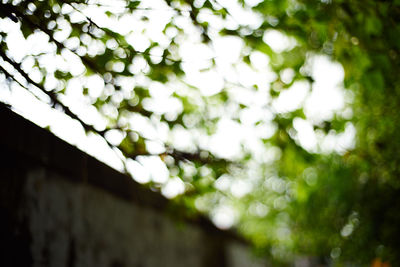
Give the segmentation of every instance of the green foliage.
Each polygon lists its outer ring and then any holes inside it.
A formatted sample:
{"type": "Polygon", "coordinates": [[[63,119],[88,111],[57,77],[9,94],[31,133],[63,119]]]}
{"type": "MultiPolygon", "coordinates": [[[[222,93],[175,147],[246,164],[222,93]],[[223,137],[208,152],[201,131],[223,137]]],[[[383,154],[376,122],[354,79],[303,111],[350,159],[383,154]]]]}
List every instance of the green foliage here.
{"type": "MultiPolygon", "coordinates": [[[[239,21],[232,27],[227,23],[215,28],[210,20],[232,21],[231,10],[215,1],[165,1],[164,12],[171,13],[168,22],[162,25],[161,32],[166,43],[150,38],[145,49],[137,49],[124,33],[90,17],[86,12],[95,6],[109,18],[119,20],[129,13],[141,18],[143,36],[150,36],[147,27],[152,23],[146,12],[156,12],[143,1],[118,1],[114,9],[98,1],[63,0],[7,1],[0,3],[0,18],[2,22],[17,23],[25,40],[40,33],[45,35],[53,49],[42,54],[29,53],[21,59],[13,55],[9,43],[10,32],[4,29],[0,33],[0,71],[7,80],[16,82],[34,94],[39,90],[50,99],[47,104],[62,109],[69,116],[79,121],[85,130],[106,137],[109,131],[119,130],[124,136],[120,144],[108,143],[126,157],[136,160],[140,157],[157,156],[166,164],[172,176],[180,177],[187,189],[176,201],[212,215],[215,208],[224,205],[233,206],[237,213],[237,229],[254,244],[258,251],[283,264],[301,255],[313,256],[338,265],[349,262],[367,266],[377,257],[396,266],[400,264],[400,216],[400,136],[398,132],[400,123],[400,59],[400,1],[353,0],[266,0],[249,7],[246,1],[238,1],[241,7],[261,18],[261,23],[252,26],[239,21]],[[223,90],[206,97],[186,77],[185,62],[179,49],[190,35],[179,19],[185,19],[202,44],[209,47],[221,36],[239,38],[244,44],[236,65],[244,64],[254,69],[254,59],[264,55],[269,61],[268,69],[274,73],[266,84],[239,85],[225,77],[223,90]],[[309,69],[310,60],[317,55],[323,55],[343,65],[345,90],[353,98],[343,107],[351,110],[352,116],[343,116],[339,111],[321,121],[312,121],[302,107],[287,111],[274,111],[272,103],[299,82],[309,84],[313,91],[315,79],[309,69]],[[220,155],[203,141],[215,135],[224,116],[239,124],[247,122],[240,117],[252,107],[245,98],[236,96],[238,87],[263,95],[263,86],[267,86],[265,113],[250,126],[273,131],[258,138],[260,154],[252,151],[247,144],[242,144],[240,154],[232,157],[220,155]],[[343,133],[348,125],[354,125],[357,132],[355,149],[327,153],[321,150],[303,147],[297,131],[296,122],[309,121],[315,133],[323,137],[343,133]],[[108,121],[102,130],[86,122],[63,102],[68,93],[67,86],[74,80],[80,80],[83,97],[108,121]],[[180,131],[194,135],[191,146],[181,147],[168,138],[162,141],[163,149],[159,154],[149,150],[151,139],[131,122],[132,117],[156,125],[157,130],[167,128],[170,135],[180,131]],[[155,97],[150,86],[161,85],[173,91],[168,95],[175,112],[159,111],[156,104],[150,105],[155,97]],[[276,49],[264,38],[270,30],[281,34],[293,44],[282,50],[276,49]],[[76,58],[78,65],[71,68],[59,66],[52,68],[42,62],[49,54],[53,60],[76,58]],[[229,188],[217,185],[223,181],[232,184],[243,182],[251,185],[251,190],[244,195],[236,194],[229,188]],[[99,79],[101,86],[99,95],[91,93],[89,77],[99,79]],[[82,74],[75,71],[79,64],[84,66],[82,74]],[[293,72],[292,78],[286,81],[285,72],[293,72]],[[31,78],[33,68],[41,75],[31,78]],[[56,80],[56,84],[48,85],[47,80],[56,80]]],[[[210,58],[202,71],[218,69],[218,58],[210,58]]]]}

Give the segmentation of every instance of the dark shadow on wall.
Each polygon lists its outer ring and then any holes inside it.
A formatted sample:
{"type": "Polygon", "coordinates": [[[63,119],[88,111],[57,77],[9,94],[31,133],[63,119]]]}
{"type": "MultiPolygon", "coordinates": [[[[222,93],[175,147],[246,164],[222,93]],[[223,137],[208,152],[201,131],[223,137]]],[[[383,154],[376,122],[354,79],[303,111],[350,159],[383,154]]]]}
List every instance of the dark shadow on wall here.
{"type": "Polygon", "coordinates": [[[0,266],[109,266],[113,267],[188,266],[205,266],[209,267],[242,266],[244,260],[250,266],[264,266],[253,261],[245,243],[233,233],[219,230],[210,221],[200,216],[195,219],[184,219],[185,227],[179,227],[168,212],[169,201],[159,194],[147,189],[127,176],[102,163],[11,111],[7,106],[0,104],[0,122],[3,126],[0,132],[0,205],[0,266]],[[245,251],[246,259],[241,258],[240,264],[226,257],[232,254],[232,246],[245,251]]]}

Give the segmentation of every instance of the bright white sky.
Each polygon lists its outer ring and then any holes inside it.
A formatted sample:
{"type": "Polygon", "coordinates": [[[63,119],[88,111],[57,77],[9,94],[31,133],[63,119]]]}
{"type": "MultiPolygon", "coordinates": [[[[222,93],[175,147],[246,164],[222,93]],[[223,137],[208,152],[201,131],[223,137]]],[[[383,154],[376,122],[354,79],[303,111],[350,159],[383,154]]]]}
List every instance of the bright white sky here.
{"type": "MultiPolygon", "coordinates": [[[[335,113],[349,119],[353,114],[346,104],[352,101],[351,95],[343,89],[343,69],[340,64],[332,62],[325,56],[310,56],[306,70],[316,80],[311,89],[309,82],[297,82],[275,100],[271,100],[269,94],[269,82],[275,79],[275,74],[270,70],[268,57],[258,52],[251,52],[251,66],[237,62],[244,45],[240,39],[233,37],[220,37],[216,34],[223,25],[234,30],[238,23],[254,27],[261,23],[261,19],[249,10],[244,10],[233,1],[223,0],[218,3],[228,8],[233,17],[225,22],[205,10],[201,15],[205,20],[210,21],[213,48],[200,43],[198,30],[191,25],[186,15],[174,20],[188,33],[178,51],[184,62],[185,82],[198,88],[202,95],[211,96],[223,90],[226,82],[230,84],[228,90],[230,97],[249,107],[240,112],[240,124],[232,119],[232,114],[238,111],[233,108],[221,111],[216,108],[215,115],[221,117],[215,136],[207,138],[197,131],[176,128],[171,134],[165,126],[157,126],[141,118],[133,118],[133,127],[154,141],[146,146],[155,153],[162,151],[162,142],[171,141],[180,149],[191,148],[194,139],[217,155],[228,158],[235,158],[242,152],[240,144],[245,144],[258,162],[270,162],[280,155],[274,148],[266,148],[259,139],[273,136],[275,129],[271,122],[274,113],[290,112],[303,106],[307,119],[296,118],[293,125],[296,131],[295,138],[302,147],[311,152],[328,153],[335,151],[341,154],[354,146],[355,127],[349,123],[342,134],[332,132],[327,135],[314,131],[313,125],[332,118],[335,113]],[[208,70],[210,58],[215,58],[217,65],[216,69],[208,70]],[[258,85],[258,91],[248,89],[254,84],[258,85]],[[265,122],[262,126],[254,125],[259,119],[265,122]]],[[[68,70],[78,77],[68,83],[64,102],[85,121],[100,129],[105,128],[106,120],[101,117],[77,88],[87,84],[91,98],[98,97],[105,86],[102,79],[96,76],[88,78],[80,76],[85,69],[76,56],[66,53],[61,56],[54,56],[54,47],[48,44],[48,38],[42,33],[36,33],[25,40],[19,30],[18,24],[6,19],[0,21],[0,30],[8,33],[9,52],[17,62],[26,55],[48,52],[48,56],[42,57],[40,63],[50,70],[61,69],[68,70]]],[[[122,157],[118,151],[112,151],[103,139],[93,134],[86,135],[79,123],[51,108],[14,83],[10,88],[4,81],[0,81],[0,101],[10,103],[14,110],[42,127],[49,126],[53,133],[118,170],[123,170],[122,157]]],[[[162,0],[143,1],[141,7],[153,9],[122,16],[120,20],[110,19],[101,12],[107,9],[116,12],[124,11],[119,7],[124,3],[113,2],[114,7],[99,9],[94,6],[82,11],[101,26],[106,26],[126,36],[129,43],[137,50],[143,51],[150,45],[150,41],[156,41],[166,48],[169,44],[169,37],[176,35],[174,30],[167,31],[167,36],[161,33],[165,24],[170,21],[174,13],[162,0]],[[139,19],[142,14],[150,19],[146,22],[139,19]]],[[[181,82],[164,84],[148,81],[142,73],[146,73],[146,64],[139,56],[131,70],[135,77],[120,82],[128,84],[132,83],[148,87],[152,98],[144,106],[156,113],[176,116],[182,109],[181,103],[171,96],[174,90],[189,93],[181,82]]],[[[162,193],[170,199],[185,190],[184,181],[170,173],[159,157],[141,157],[137,161],[127,160],[127,169],[140,184],[152,181],[162,184],[162,193]]],[[[216,188],[226,191],[239,198],[251,191],[251,182],[244,180],[233,180],[228,177],[220,177],[215,184],[216,188]]],[[[275,30],[266,31],[263,39],[276,53],[292,48],[297,44],[294,40],[275,30]]],[[[218,227],[227,228],[234,224],[236,212],[228,205],[220,205],[210,214],[218,227]]],[[[33,65],[33,60],[23,60],[24,69],[28,69],[32,79],[37,80],[41,74],[33,65]]],[[[117,144],[125,137],[116,131],[106,136],[110,142],[117,144]]],[[[287,69],[281,73],[283,82],[290,83],[294,74],[293,70],[287,69]]],[[[92,42],[88,53],[95,54],[103,49],[98,43],[92,42]]],[[[67,23],[64,30],[55,37],[62,41],[70,34],[67,23]]],[[[160,61],[160,51],[154,48],[151,52],[154,62],[160,61]]],[[[76,11],[70,19],[78,21],[85,19],[76,11]]],[[[49,80],[46,86],[51,88],[58,84],[56,80],[49,80]]],[[[266,209],[258,205],[254,211],[264,214],[266,209]]],[[[73,48],[79,43],[72,39],[66,44],[73,48]]],[[[248,5],[254,5],[259,1],[249,0],[248,5]]],[[[11,70],[7,64],[0,61],[4,68],[11,70]]],[[[119,65],[105,67],[119,69],[119,65]]],[[[46,103],[46,96],[38,94],[46,103]]],[[[114,111],[111,107],[108,111],[111,116],[114,111]]],[[[118,99],[124,95],[114,95],[118,99]]],[[[116,46],[109,42],[108,47],[116,46]]]]}

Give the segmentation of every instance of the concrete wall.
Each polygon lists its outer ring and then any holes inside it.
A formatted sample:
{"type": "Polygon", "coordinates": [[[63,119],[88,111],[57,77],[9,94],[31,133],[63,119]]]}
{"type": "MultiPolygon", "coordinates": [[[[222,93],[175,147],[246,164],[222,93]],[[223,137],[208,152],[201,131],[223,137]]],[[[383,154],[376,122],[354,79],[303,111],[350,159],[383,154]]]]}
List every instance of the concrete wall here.
{"type": "Polygon", "coordinates": [[[168,201],[159,194],[146,189],[129,178],[84,153],[10,111],[7,107],[0,105],[0,206],[0,266],[52,266],[56,267],[101,266],[109,267],[198,266],[216,267],[233,266],[264,266],[261,262],[254,259],[245,244],[231,233],[220,231],[204,218],[193,220],[178,220],[167,211],[169,206],[168,201]]]}

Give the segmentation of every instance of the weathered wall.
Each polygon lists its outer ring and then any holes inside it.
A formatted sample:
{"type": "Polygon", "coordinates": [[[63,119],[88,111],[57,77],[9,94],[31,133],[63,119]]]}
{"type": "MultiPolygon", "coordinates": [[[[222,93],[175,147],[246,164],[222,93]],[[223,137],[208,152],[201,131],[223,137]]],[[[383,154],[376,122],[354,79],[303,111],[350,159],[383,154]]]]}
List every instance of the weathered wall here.
{"type": "Polygon", "coordinates": [[[218,267],[229,266],[262,266],[260,262],[254,261],[246,246],[231,234],[217,230],[208,220],[187,221],[177,220],[166,212],[169,202],[158,194],[145,189],[128,177],[114,170],[17,115],[4,106],[0,106],[0,153],[0,266],[52,266],[56,267],[101,266],[113,267],[196,266],[218,267]]]}

